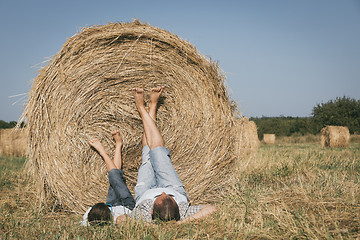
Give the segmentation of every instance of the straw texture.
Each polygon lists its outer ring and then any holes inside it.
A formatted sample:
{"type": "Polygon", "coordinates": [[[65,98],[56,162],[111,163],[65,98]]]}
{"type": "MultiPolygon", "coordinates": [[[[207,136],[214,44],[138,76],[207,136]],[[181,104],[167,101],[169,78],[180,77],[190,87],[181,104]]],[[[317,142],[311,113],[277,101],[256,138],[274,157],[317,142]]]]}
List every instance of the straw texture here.
{"type": "Polygon", "coordinates": [[[120,129],[124,140],[123,154],[125,178],[132,192],[136,183],[137,171],[141,161],[141,138],[143,131],[141,119],[137,111],[131,92],[132,87],[143,87],[146,93],[153,87],[164,84],[165,88],[159,103],[157,124],[164,137],[166,145],[171,151],[173,165],[184,185],[192,203],[211,203],[219,200],[220,193],[235,174],[232,170],[238,159],[257,151],[258,141],[255,125],[245,118],[241,118],[234,103],[230,100],[224,84],[224,77],[215,63],[200,55],[191,44],[166,31],[135,20],[131,23],[114,23],[86,28],[68,40],[60,51],[40,73],[33,83],[26,108],[23,115],[29,132],[29,158],[27,169],[31,176],[36,176],[40,198],[45,202],[56,203],[71,211],[83,211],[95,202],[105,201],[108,185],[106,168],[100,156],[88,146],[88,140],[97,136],[112,157],[114,149],[114,142],[110,133],[114,130],[120,129]]]}
{"type": "Polygon", "coordinates": [[[350,139],[350,135],[349,130],[347,127],[341,126],[325,126],[321,131],[321,143],[322,147],[346,147],[349,145],[350,139]]]}

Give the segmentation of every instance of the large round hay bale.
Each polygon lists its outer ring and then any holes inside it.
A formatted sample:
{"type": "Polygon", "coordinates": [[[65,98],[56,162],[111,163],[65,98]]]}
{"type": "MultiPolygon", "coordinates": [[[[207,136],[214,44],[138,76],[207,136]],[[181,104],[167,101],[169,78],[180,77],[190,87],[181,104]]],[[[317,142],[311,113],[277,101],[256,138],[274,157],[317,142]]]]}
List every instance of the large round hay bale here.
{"type": "Polygon", "coordinates": [[[224,84],[224,77],[216,64],[199,54],[193,45],[166,31],[135,21],[131,23],[112,23],[107,25],[88,27],[69,39],[58,53],[40,73],[35,80],[29,93],[29,99],[23,115],[29,132],[29,159],[27,167],[29,173],[37,178],[41,199],[54,201],[70,211],[79,211],[84,210],[95,202],[105,201],[108,185],[106,169],[101,157],[88,145],[88,140],[97,136],[112,157],[114,149],[114,142],[110,133],[114,130],[120,129],[124,139],[123,155],[125,178],[132,192],[135,186],[138,168],[141,162],[141,138],[143,131],[142,123],[131,94],[131,88],[142,87],[147,91],[155,86],[164,85],[165,89],[159,105],[157,124],[163,134],[167,146],[171,151],[173,164],[188,193],[190,200],[194,203],[214,202],[219,200],[219,194],[229,182],[233,173],[232,168],[241,155],[241,147],[256,151],[257,141],[249,142],[243,137],[249,123],[246,119],[238,120],[236,106],[230,99],[224,84]]]}
{"type": "Polygon", "coordinates": [[[263,134],[263,140],[264,144],[275,144],[276,136],[275,134],[263,134]]]}
{"type": "Polygon", "coordinates": [[[27,143],[26,131],[24,129],[20,128],[13,128],[9,129],[1,129],[0,136],[0,153],[1,155],[5,155],[21,157],[26,155],[27,143]]]}
{"type": "Polygon", "coordinates": [[[350,133],[348,128],[343,126],[325,126],[321,131],[321,143],[322,147],[346,147],[349,145],[350,139],[350,133]]]}

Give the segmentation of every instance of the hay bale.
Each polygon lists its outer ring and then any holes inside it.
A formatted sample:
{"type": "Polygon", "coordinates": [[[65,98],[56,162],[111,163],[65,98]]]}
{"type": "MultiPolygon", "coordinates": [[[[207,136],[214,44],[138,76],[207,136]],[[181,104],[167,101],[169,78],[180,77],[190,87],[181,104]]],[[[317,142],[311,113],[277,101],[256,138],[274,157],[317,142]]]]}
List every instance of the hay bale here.
{"type": "MultiPolygon", "coordinates": [[[[257,150],[260,143],[257,132],[257,128],[255,122],[251,121],[246,117],[238,118],[237,125],[235,128],[238,132],[237,134],[238,138],[236,139],[235,146],[235,152],[236,156],[238,156],[235,168],[234,169],[239,172],[242,172],[245,166],[251,163],[254,157],[256,157],[257,150]]],[[[234,172],[232,178],[233,176],[234,181],[237,181],[238,174],[234,172]]]]}
{"type": "Polygon", "coordinates": [[[154,86],[165,85],[165,90],[159,104],[157,124],[163,134],[166,145],[171,151],[173,164],[193,203],[211,203],[219,200],[219,193],[229,182],[233,173],[232,167],[242,154],[241,147],[252,146],[252,151],[256,151],[256,146],[244,137],[241,144],[239,139],[248,127],[246,120],[240,120],[234,115],[239,115],[235,104],[230,100],[224,84],[224,77],[216,64],[199,54],[193,45],[166,31],[135,21],[131,23],[111,23],[107,25],[86,28],[68,40],[60,51],[40,73],[35,80],[29,93],[29,99],[23,115],[29,132],[29,159],[26,170],[37,179],[40,199],[55,201],[69,211],[83,211],[95,202],[105,201],[108,183],[105,165],[99,155],[88,146],[88,140],[96,136],[104,145],[106,150],[112,155],[114,150],[114,143],[110,132],[120,128],[124,139],[123,153],[125,178],[132,192],[136,183],[137,171],[141,162],[141,138],[143,131],[141,119],[137,111],[131,92],[132,87],[141,87],[148,91],[154,86]]]}
{"type": "Polygon", "coordinates": [[[248,158],[249,154],[257,153],[257,149],[260,143],[257,132],[257,128],[255,122],[251,121],[246,117],[241,117],[243,118],[238,119],[236,128],[239,132],[238,133],[238,138],[236,143],[237,145],[236,149],[238,150],[237,155],[243,158],[248,158]]]}
{"type": "Polygon", "coordinates": [[[266,144],[275,144],[276,135],[274,134],[263,134],[263,142],[266,144]]]}
{"type": "Polygon", "coordinates": [[[27,143],[27,137],[23,134],[27,134],[25,130],[20,128],[14,128],[10,129],[1,129],[0,136],[0,153],[1,155],[5,155],[21,157],[26,155],[27,143]]]}
{"type": "Polygon", "coordinates": [[[340,126],[325,126],[321,131],[321,143],[322,147],[346,147],[349,145],[350,139],[350,135],[348,127],[340,126]]]}

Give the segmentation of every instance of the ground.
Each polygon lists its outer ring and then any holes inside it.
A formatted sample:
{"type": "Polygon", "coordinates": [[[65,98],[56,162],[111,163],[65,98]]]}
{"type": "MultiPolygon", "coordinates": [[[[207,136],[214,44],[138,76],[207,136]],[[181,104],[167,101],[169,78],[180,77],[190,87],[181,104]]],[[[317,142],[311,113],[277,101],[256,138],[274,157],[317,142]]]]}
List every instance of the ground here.
{"type": "Polygon", "coordinates": [[[25,158],[0,157],[0,239],[146,239],[306,239],[313,239],[336,238],[355,239],[360,237],[359,223],[360,219],[360,141],[353,141],[348,148],[333,149],[329,148],[321,148],[320,143],[301,141],[283,141],[279,139],[279,143],[272,145],[261,145],[256,156],[239,166],[241,172],[236,183],[231,188],[231,192],[223,196],[223,201],[217,204],[219,211],[207,219],[194,222],[181,226],[171,223],[149,226],[139,222],[133,222],[123,226],[91,227],[81,227],[77,224],[81,217],[82,213],[78,215],[55,209],[38,209],[37,197],[29,181],[23,173],[25,158]]]}

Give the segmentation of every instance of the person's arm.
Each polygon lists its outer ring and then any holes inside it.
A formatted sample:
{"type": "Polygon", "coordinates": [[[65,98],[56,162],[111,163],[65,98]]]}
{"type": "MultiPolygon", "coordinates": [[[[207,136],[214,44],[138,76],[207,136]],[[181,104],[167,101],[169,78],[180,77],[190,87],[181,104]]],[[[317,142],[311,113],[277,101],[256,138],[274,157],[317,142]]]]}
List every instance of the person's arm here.
{"type": "Polygon", "coordinates": [[[177,222],[177,224],[181,224],[192,221],[198,219],[204,218],[208,216],[216,211],[218,211],[217,210],[216,206],[212,205],[204,205],[199,212],[198,212],[183,219],[177,222]]]}

